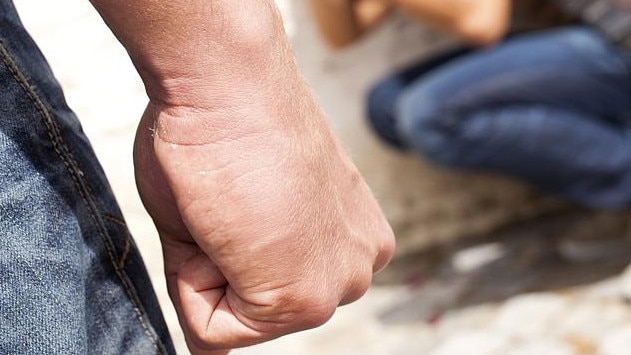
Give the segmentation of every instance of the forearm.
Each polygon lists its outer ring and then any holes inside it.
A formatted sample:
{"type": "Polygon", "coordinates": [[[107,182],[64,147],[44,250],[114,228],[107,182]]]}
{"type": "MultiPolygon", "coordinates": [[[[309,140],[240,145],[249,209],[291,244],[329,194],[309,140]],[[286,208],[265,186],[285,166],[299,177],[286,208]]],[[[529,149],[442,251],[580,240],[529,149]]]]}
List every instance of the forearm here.
{"type": "Polygon", "coordinates": [[[372,29],[378,25],[391,11],[393,9],[392,0],[356,0],[354,3],[354,11],[358,25],[363,33],[372,29]]]}
{"type": "Polygon", "coordinates": [[[325,40],[331,45],[335,47],[341,47],[354,42],[365,33],[369,31],[379,23],[392,8],[390,0],[308,0],[317,25],[325,40]]]}
{"type": "Polygon", "coordinates": [[[280,17],[272,0],[172,0],[168,1],[154,0],[90,0],[126,49],[145,83],[150,98],[176,105],[193,104],[182,97],[212,84],[213,90],[229,90],[237,74],[244,79],[264,77],[266,67],[272,56],[287,50],[280,17]]]}
{"type": "Polygon", "coordinates": [[[423,21],[438,28],[474,43],[483,45],[490,44],[500,39],[507,30],[510,14],[511,0],[391,0],[397,6],[423,21]]]}
{"type": "Polygon", "coordinates": [[[338,47],[354,41],[360,35],[360,30],[354,13],[352,4],[350,0],[309,0],[309,4],[314,18],[320,32],[326,41],[333,46],[338,47]]]}

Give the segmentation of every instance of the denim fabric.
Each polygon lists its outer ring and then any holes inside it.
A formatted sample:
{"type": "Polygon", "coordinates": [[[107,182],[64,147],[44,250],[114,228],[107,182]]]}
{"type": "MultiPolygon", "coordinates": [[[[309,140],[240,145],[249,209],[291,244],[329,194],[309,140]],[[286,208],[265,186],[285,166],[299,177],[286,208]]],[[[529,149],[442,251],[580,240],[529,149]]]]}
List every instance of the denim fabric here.
{"type": "Polygon", "coordinates": [[[75,117],[66,104],[61,90],[41,54],[23,28],[10,1],[0,0],[0,354],[174,354],[173,346],[144,266],[90,145],[75,117]]]}
{"type": "Polygon", "coordinates": [[[371,125],[381,138],[391,145],[400,148],[405,148],[405,144],[401,139],[396,129],[396,120],[395,113],[398,100],[404,90],[420,77],[429,72],[436,69],[452,60],[460,57],[473,51],[473,49],[463,48],[457,48],[439,54],[439,55],[387,78],[377,86],[371,90],[368,96],[368,118],[371,125]]]}
{"type": "Polygon", "coordinates": [[[590,28],[578,26],[516,36],[493,48],[459,56],[419,72],[415,78],[404,77],[411,69],[388,78],[374,89],[370,98],[369,111],[373,125],[388,142],[394,131],[400,144],[424,155],[437,163],[453,167],[498,172],[516,177],[590,207],[615,208],[631,206],[631,58],[627,53],[610,43],[590,28]],[[382,106],[382,112],[372,109],[377,105],[382,106]]]}

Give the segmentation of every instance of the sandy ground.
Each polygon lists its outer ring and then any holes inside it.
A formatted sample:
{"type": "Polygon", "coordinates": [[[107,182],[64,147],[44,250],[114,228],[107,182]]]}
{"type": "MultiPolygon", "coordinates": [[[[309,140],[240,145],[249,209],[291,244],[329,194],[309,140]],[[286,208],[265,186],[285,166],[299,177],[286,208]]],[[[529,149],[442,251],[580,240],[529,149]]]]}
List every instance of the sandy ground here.
{"type": "MultiPolygon", "coordinates": [[[[444,172],[413,158],[398,155],[375,142],[363,123],[362,99],[368,87],[383,74],[429,52],[429,43],[441,42],[434,35],[400,18],[392,19],[387,26],[361,44],[343,53],[332,54],[321,44],[300,1],[278,0],[300,65],[344,143],[373,188],[399,237],[398,259],[379,277],[371,291],[359,302],[340,309],[331,322],[321,328],[234,352],[238,354],[391,354],[474,355],[524,354],[631,355],[631,312],[628,301],[629,276],[621,276],[631,253],[617,253],[587,263],[563,253],[563,235],[582,233],[629,233],[626,215],[579,213],[556,199],[542,196],[519,184],[494,177],[444,172]],[[532,217],[552,215],[546,219],[532,217]]],[[[26,24],[48,58],[67,95],[71,107],[76,111],[100,158],[148,266],[179,353],[187,354],[163,281],[160,248],[152,224],[141,205],[134,186],[131,157],[133,132],[146,102],[143,88],[128,58],[86,0],[18,0],[17,4],[26,24]]]]}

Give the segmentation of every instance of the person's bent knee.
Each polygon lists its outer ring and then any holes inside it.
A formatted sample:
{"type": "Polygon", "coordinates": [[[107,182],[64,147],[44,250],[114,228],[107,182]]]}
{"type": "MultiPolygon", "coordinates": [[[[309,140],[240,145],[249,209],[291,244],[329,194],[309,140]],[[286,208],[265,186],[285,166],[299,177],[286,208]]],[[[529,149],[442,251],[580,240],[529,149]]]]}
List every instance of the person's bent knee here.
{"type": "Polygon", "coordinates": [[[392,146],[400,148],[404,147],[396,129],[396,111],[395,113],[396,104],[402,93],[402,85],[394,78],[387,78],[373,87],[368,94],[367,101],[366,114],[368,123],[373,132],[384,142],[392,146]]]}
{"type": "Polygon", "coordinates": [[[460,121],[456,113],[449,113],[450,109],[444,109],[430,100],[424,99],[416,95],[404,95],[398,103],[397,108],[397,132],[402,138],[404,144],[431,161],[439,165],[450,166],[458,166],[460,161],[458,130],[460,121]]]}

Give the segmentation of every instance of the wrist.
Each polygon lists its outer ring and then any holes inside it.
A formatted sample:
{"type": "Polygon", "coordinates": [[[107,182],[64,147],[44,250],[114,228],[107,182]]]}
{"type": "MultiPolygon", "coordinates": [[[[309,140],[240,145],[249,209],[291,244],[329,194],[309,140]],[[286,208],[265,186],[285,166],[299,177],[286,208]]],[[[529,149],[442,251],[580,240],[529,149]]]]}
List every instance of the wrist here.
{"type": "Polygon", "coordinates": [[[189,86],[201,86],[216,82],[221,85],[221,75],[239,68],[247,69],[248,61],[257,63],[264,60],[265,50],[272,52],[284,36],[280,15],[273,0],[173,0],[165,2],[158,0],[138,0],[130,2],[121,0],[91,0],[114,33],[127,50],[143,81],[152,100],[167,100],[172,95],[178,95],[182,85],[187,91],[189,86]],[[175,90],[168,89],[175,86],[175,90]]]}
{"type": "Polygon", "coordinates": [[[289,51],[281,17],[274,4],[267,1],[258,1],[252,7],[257,8],[236,13],[234,9],[224,9],[228,17],[224,19],[225,25],[218,29],[213,27],[212,31],[201,30],[178,40],[178,44],[165,51],[160,48],[156,48],[138,57],[135,63],[146,87],[150,99],[176,106],[199,106],[199,98],[207,93],[231,95],[232,89],[238,87],[240,91],[247,86],[249,81],[257,82],[266,76],[289,51]]]}

